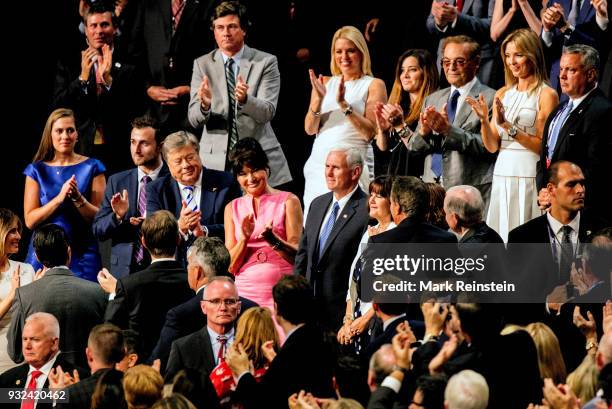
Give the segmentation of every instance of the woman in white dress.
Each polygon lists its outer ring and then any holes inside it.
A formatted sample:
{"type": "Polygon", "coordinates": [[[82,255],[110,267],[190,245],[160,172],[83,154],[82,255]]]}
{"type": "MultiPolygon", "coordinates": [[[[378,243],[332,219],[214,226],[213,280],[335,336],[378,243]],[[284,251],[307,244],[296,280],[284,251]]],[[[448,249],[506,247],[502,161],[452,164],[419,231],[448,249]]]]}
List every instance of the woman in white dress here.
{"type": "Polygon", "coordinates": [[[502,43],[501,52],[504,63],[506,85],[496,92],[493,114],[493,122],[488,119],[489,108],[482,96],[477,100],[468,97],[466,100],[481,120],[481,132],[484,146],[490,152],[499,152],[494,171],[490,204],[486,221],[489,226],[497,231],[506,243],[508,234],[512,229],[540,215],[541,212],[537,204],[536,167],[541,148],[541,139],[546,119],[558,104],[558,97],[556,92],[546,84],[547,80],[543,52],[538,36],[532,30],[520,29],[511,33],[502,43]]]}
{"type": "Polygon", "coordinates": [[[7,332],[11,320],[10,313],[10,309],[15,296],[15,290],[21,285],[31,283],[35,274],[31,265],[10,260],[8,256],[18,253],[19,249],[19,242],[21,238],[22,224],[19,218],[11,210],[1,208],[0,211],[0,373],[1,373],[17,365],[9,358],[7,351],[7,332]]]}
{"type": "Polygon", "coordinates": [[[351,26],[345,26],[336,31],[332,40],[331,55],[331,67],[332,77],[316,76],[312,70],[309,71],[312,90],[309,108],[305,118],[305,132],[316,137],[311,154],[304,167],[305,184],[304,197],[305,219],[311,201],[318,196],[328,192],[325,175],[325,163],[327,155],[332,148],[340,146],[360,147],[365,165],[360,182],[361,188],[365,191],[373,174],[373,153],[370,142],[376,132],[375,109],[377,103],[385,103],[387,96],[384,81],[372,77],[370,57],[365,39],[359,30],[351,26]]]}

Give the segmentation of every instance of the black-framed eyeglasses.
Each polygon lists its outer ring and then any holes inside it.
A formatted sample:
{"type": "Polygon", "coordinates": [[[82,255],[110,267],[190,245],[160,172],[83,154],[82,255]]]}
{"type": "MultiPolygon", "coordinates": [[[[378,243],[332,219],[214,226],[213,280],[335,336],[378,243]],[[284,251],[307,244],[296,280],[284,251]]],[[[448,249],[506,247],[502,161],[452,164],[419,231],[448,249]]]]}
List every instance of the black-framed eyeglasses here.
{"type": "Polygon", "coordinates": [[[203,301],[208,302],[213,305],[213,306],[218,307],[222,304],[223,304],[227,307],[232,307],[236,305],[239,301],[240,300],[232,298],[224,299],[217,298],[213,299],[203,299],[203,301]]]}

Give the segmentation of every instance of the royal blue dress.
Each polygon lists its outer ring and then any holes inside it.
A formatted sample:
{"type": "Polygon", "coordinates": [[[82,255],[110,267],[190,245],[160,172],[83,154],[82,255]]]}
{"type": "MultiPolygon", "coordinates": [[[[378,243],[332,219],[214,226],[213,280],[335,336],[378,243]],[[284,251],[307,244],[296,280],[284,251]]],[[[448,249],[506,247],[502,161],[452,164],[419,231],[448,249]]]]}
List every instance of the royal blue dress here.
{"type": "MultiPolygon", "coordinates": [[[[70,199],[66,199],[44,223],[53,223],[62,227],[67,234],[71,248],[71,260],[69,268],[76,276],[95,282],[97,275],[101,268],[101,261],[97,243],[92,231],[92,225],[84,220],[70,199]]],[[[102,173],[106,170],[104,165],[97,159],[90,158],[78,164],[65,166],[51,166],[39,161],[28,165],[23,173],[37,182],[39,186],[41,207],[58,195],[63,185],[71,176],[75,175],[79,191],[88,199],[91,195],[92,184],[94,177],[102,173]]],[[[31,241],[30,242],[26,262],[32,265],[36,270],[43,266],[37,261],[31,241]]]]}

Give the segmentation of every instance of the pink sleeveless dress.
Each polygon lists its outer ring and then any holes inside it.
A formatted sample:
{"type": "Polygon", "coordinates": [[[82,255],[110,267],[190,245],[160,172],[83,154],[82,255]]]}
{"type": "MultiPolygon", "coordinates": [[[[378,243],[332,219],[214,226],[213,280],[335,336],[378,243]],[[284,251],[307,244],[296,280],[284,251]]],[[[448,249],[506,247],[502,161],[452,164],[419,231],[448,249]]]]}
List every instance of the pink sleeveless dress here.
{"type": "MultiPolygon", "coordinates": [[[[272,288],[283,275],[293,274],[293,265],[284,259],[263,239],[258,237],[263,231],[266,225],[272,222],[273,232],[280,238],[286,241],[285,218],[285,203],[291,193],[282,191],[271,194],[265,194],[260,197],[259,208],[255,218],[255,225],[254,230],[247,243],[243,263],[235,277],[235,282],[240,296],[247,298],[274,312],[274,305],[272,295],[272,288]]],[[[241,221],[250,214],[254,214],[252,197],[245,195],[232,201],[232,215],[235,231],[235,237],[241,237],[241,221]]]]}

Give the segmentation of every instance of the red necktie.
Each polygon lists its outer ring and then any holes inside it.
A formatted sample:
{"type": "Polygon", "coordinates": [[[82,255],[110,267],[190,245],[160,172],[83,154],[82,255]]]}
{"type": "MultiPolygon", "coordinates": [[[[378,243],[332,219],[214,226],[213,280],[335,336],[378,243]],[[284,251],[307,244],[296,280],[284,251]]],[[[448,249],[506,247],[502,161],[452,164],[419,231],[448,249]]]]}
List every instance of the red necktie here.
{"type": "Polygon", "coordinates": [[[462,0],[456,0],[456,6],[459,14],[460,13],[462,12],[463,4],[464,1],[462,0]]]}
{"type": "Polygon", "coordinates": [[[223,336],[217,336],[217,341],[221,344],[219,349],[218,356],[218,361],[219,363],[224,361],[225,349],[227,342],[227,338],[223,336]]]}
{"type": "Polygon", "coordinates": [[[172,21],[173,31],[176,31],[177,28],[185,5],[186,0],[172,0],[172,21]]]}
{"type": "MultiPolygon", "coordinates": [[[[31,377],[30,381],[27,386],[26,390],[27,392],[31,391],[35,391],[37,388],[37,379],[41,374],[42,376],[42,372],[38,370],[35,370],[31,372],[31,377]]],[[[35,400],[33,399],[27,399],[23,401],[21,405],[21,409],[32,409],[34,408],[35,400]]]]}

